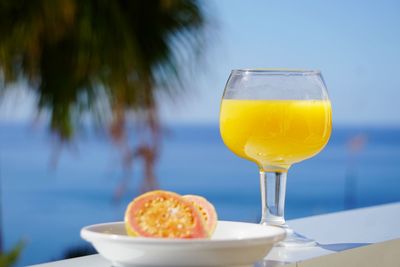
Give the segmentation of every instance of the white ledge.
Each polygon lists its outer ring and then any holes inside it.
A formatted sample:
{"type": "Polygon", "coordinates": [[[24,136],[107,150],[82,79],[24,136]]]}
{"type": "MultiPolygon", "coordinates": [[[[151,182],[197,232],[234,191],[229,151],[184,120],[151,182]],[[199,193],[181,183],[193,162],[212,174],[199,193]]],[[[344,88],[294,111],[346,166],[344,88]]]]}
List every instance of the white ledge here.
{"type": "MultiPolygon", "coordinates": [[[[320,244],[317,247],[302,249],[275,248],[269,253],[264,262],[257,265],[265,267],[281,265],[296,266],[306,266],[307,261],[312,262],[311,259],[319,258],[326,261],[322,266],[351,266],[384,266],[382,261],[376,265],[373,259],[374,251],[381,255],[392,260],[396,260],[399,267],[400,265],[400,253],[390,253],[391,250],[396,248],[400,252],[400,203],[395,203],[340,212],[310,217],[293,220],[288,222],[291,227],[301,234],[314,239],[320,244]],[[382,243],[388,253],[381,253],[381,246],[372,246],[370,245],[382,243]],[[343,263],[339,260],[344,254],[343,263]],[[338,264],[327,265],[332,261],[338,264]],[[352,256],[350,265],[348,255],[352,256]],[[330,255],[330,257],[322,257],[322,256],[330,255]],[[366,264],[362,260],[367,260],[366,264]],[[386,241],[396,240],[392,242],[386,241]],[[347,253],[341,253],[347,251],[347,253]]],[[[386,265],[389,266],[396,266],[398,265],[386,265]]]]}
{"type": "MultiPolygon", "coordinates": [[[[400,266],[400,203],[383,205],[322,215],[292,220],[287,223],[298,232],[317,241],[320,246],[309,248],[273,248],[264,261],[258,263],[254,266],[261,267],[285,266],[290,267],[337,266],[361,266],[365,267],[372,266],[400,266]]],[[[110,267],[110,263],[98,255],[93,255],[72,259],[48,263],[34,266],[41,267],[110,267]]]]}

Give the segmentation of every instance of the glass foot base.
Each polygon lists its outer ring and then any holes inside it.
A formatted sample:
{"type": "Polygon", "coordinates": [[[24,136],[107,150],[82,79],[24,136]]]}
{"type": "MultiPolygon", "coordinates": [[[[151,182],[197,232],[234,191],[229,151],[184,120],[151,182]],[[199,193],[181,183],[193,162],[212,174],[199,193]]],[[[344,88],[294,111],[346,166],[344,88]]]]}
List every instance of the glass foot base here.
{"type": "Polygon", "coordinates": [[[291,229],[287,227],[283,227],[286,231],[287,235],[285,239],[275,245],[277,247],[303,247],[301,248],[308,247],[313,247],[317,245],[317,242],[302,235],[297,233],[291,229]]]}

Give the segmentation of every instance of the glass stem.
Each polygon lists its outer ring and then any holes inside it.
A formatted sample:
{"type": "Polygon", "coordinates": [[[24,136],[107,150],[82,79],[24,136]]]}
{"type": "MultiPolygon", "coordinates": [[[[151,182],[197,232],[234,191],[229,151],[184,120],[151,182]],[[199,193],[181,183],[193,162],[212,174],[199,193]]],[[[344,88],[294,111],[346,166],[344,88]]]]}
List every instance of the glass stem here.
{"type": "Polygon", "coordinates": [[[285,227],[284,210],[285,202],[286,184],[287,176],[287,172],[273,172],[265,171],[261,169],[260,172],[260,185],[261,191],[262,211],[261,224],[282,226],[285,227]]]}

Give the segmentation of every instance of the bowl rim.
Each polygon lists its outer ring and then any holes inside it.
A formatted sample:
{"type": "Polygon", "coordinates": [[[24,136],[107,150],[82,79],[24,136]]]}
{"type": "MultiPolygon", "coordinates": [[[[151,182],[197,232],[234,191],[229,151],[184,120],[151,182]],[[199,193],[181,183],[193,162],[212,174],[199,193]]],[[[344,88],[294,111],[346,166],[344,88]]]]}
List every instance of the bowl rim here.
{"type": "Polygon", "coordinates": [[[204,246],[205,244],[210,245],[231,245],[235,244],[243,246],[244,245],[253,245],[261,243],[274,243],[284,239],[286,235],[286,231],[280,227],[272,226],[267,226],[258,224],[242,222],[226,221],[218,221],[218,223],[227,224],[239,224],[243,226],[256,227],[263,230],[260,231],[260,236],[246,238],[246,237],[223,239],[209,239],[205,238],[187,239],[175,239],[159,238],[137,237],[132,237],[124,235],[109,233],[101,233],[92,229],[96,227],[109,226],[118,224],[119,225],[124,224],[123,220],[118,222],[112,222],[89,225],[82,228],[80,234],[83,239],[92,243],[99,241],[104,241],[142,245],[199,245],[204,246]]]}

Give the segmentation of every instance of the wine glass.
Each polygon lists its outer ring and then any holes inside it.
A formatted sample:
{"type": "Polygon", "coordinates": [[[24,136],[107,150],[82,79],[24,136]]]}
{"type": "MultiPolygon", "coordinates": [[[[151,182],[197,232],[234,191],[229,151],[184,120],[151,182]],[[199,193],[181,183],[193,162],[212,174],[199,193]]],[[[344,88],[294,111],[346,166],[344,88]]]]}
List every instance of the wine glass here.
{"type": "Polygon", "coordinates": [[[286,229],[287,235],[286,239],[277,245],[281,246],[305,246],[316,245],[314,241],[294,232],[285,224],[284,213],[287,173],[291,165],[312,157],[321,151],[328,142],[331,132],[331,106],[326,87],[320,72],[315,70],[254,69],[238,69],[232,71],[227,82],[222,99],[220,114],[220,132],[225,145],[238,156],[254,162],[259,166],[262,210],[261,224],[278,226],[286,229]]]}

